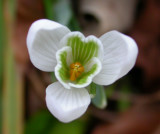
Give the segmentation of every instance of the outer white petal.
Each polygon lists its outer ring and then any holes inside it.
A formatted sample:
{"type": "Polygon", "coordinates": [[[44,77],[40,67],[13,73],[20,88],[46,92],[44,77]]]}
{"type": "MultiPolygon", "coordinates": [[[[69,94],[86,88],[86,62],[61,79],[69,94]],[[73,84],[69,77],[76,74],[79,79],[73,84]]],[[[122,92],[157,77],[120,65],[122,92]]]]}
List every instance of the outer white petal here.
{"type": "Polygon", "coordinates": [[[104,46],[104,59],[102,65],[102,69],[100,73],[93,79],[94,82],[101,85],[107,85],[111,84],[128,73],[134,65],[135,64],[138,52],[138,49],[136,44],[134,40],[128,36],[125,35],[116,31],[111,31],[101,36],[100,39],[101,41],[104,46]]]}
{"type": "Polygon", "coordinates": [[[50,112],[58,119],[63,122],[69,122],[74,120],[75,119],[80,117],[85,112],[88,107],[88,106],[90,103],[90,98],[89,94],[85,88],[82,88],[78,89],[72,88],[69,90],[65,89],[59,82],[55,82],[47,87],[46,94],[46,100],[47,106],[50,112]]]}
{"type": "Polygon", "coordinates": [[[71,31],[66,27],[60,24],[53,21],[48,20],[44,19],[40,19],[42,20],[35,21],[31,26],[28,33],[27,40],[27,45],[29,53],[30,58],[34,66],[43,71],[54,71],[54,68],[57,62],[56,61],[56,55],[55,57],[56,52],[60,47],[61,49],[60,42],[60,41],[64,36],[65,35],[71,31]]]}

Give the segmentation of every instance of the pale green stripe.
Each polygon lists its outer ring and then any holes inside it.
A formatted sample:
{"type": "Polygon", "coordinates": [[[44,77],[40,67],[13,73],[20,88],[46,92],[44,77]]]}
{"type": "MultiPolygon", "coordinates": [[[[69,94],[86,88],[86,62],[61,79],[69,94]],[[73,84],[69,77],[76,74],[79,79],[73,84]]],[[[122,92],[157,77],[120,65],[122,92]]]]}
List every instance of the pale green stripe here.
{"type": "Polygon", "coordinates": [[[84,62],[82,63],[85,63],[85,59],[89,53],[89,50],[91,46],[90,46],[86,44],[85,46],[84,44],[85,49],[83,49],[82,53],[81,51],[82,55],[82,56],[81,60],[84,62]]]}
{"type": "Polygon", "coordinates": [[[83,53],[82,53],[84,51],[85,47],[85,45],[83,45],[83,42],[80,42],[81,48],[81,50],[80,49],[79,51],[80,54],[79,55],[79,59],[82,59],[83,55],[83,53]],[[82,51],[81,53],[80,51],[82,51]]]}
{"type": "Polygon", "coordinates": [[[71,41],[73,40],[70,40],[70,45],[72,49],[73,60],[75,61],[75,52],[76,46],[74,44],[76,43],[71,41]]]}
{"type": "Polygon", "coordinates": [[[97,56],[97,52],[98,48],[97,45],[94,44],[94,42],[91,42],[90,47],[89,49],[91,49],[87,51],[91,51],[90,52],[86,58],[85,57],[84,61],[87,62],[94,56],[97,56]],[[93,52],[93,53],[92,54],[92,52],[93,52]]]}
{"type": "Polygon", "coordinates": [[[80,41],[77,41],[75,37],[74,41],[75,45],[74,43],[75,49],[75,61],[77,61],[78,57],[78,51],[80,44],[79,46],[80,41]]]}

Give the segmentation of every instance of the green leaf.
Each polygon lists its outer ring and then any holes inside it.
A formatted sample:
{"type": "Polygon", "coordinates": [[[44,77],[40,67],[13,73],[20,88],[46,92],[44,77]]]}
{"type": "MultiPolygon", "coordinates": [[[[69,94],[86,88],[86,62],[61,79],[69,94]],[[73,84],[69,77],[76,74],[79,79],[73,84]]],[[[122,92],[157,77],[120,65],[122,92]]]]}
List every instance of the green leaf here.
{"type": "Polygon", "coordinates": [[[47,111],[42,111],[37,113],[28,120],[25,126],[25,134],[48,134],[52,128],[53,124],[53,120],[54,120],[53,116],[46,110],[47,111]]]}
{"type": "Polygon", "coordinates": [[[57,21],[58,22],[69,27],[70,30],[75,31],[80,31],[80,27],[78,22],[75,16],[73,10],[72,12],[71,4],[70,0],[43,0],[44,4],[46,17],[51,20],[57,21]]]}
{"type": "Polygon", "coordinates": [[[69,0],[59,0],[54,6],[54,11],[56,14],[55,13],[55,18],[54,19],[60,23],[67,26],[69,23],[72,16],[71,4],[69,0]]]}
{"type": "Polygon", "coordinates": [[[128,89],[130,89],[128,84],[123,84],[125,85],[120,88],[121,93],[125,95],[125,98],[123,95],[118,102],[117,107],[118,105],[118,110],[122,112],[126,110],[131,104],[127,96],[130,92],[130,90],[128,89]]]}
{"type": "Polygon", "coordinates": [[[111,84],[113,85],[108,85],[110,86],[105,87],[105,90],[107,98],[110,98],[113,94],[116,88],[116,84],[111,84]]]}
{"type": "Polygon", "coordinates": [[[92,82],[89,86],[89,93],[92,98],[94,98],[96,94],[96,84],[92,82]]]}
{"type": "Polygon", "coordinates": [[[55,18],[55,14],[53,10],[54,10],[54,6],[57,1],[58,0],[43,0],[44,4],[46,17],[51,20],[54,20],[55,18]]]}
{"type": "Polygon", "coordinates": [[[77,19],[73,13],[70,21],[68,25],[67,25],[71,31],[81,31],[80,25],[77,19]]]}
{"type": "Polygon", "coordinates": [[[54,123],[56,124],[53,125],[53,127],[49,134],[65,134],[63,133],[68,134],[84,134],[86,130],[86,127],[87,123],[81,120],[76,120],[70,123],[65,123],[67,124],[59,122],[58,121],[54,123]]]}
{"type": "Polygon", "coordinates": [[[92,103],[97,107],[101,109],[105,108],[107,104],[106,93],[105,95],[104,87],[99,85],[96,85],[96,96],[92,99],[92,103]]]}
{"type": "Polygon", "coordinates": [[[74,121],[70,123],[62,123],[60,122],[52,116],[49,112],[50,111],[44,110],[46,111],[42,111],[38,112],[34,115],[27,121],[25,130],[25,134],[65,134],[84,134],[86,130],[87,124],[86,120],[81,120],[79,119],[74,121]]]}
{"type": "Polygon", "coordinates": [[[52,82],[56,82],[57,80],[54,72],[51,73],[51,78],[52,82]]]}
{"type": "Polygon", "coordinates": [[[44,0],[44,3],[46,15],[47,18],[58,22],[62,24],[67,26],[69,23],[71,19],[72,15],[72,13],[71,4],[69,0],[44,0]]]}

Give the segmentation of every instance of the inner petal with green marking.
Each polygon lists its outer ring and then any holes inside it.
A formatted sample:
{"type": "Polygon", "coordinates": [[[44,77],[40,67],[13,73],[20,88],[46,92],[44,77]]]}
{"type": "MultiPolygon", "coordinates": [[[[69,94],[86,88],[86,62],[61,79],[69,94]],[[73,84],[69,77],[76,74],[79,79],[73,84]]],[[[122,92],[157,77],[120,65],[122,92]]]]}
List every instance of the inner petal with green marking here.
{"type": "Polygon", "coordinates": [[[97,38],[92,36],[85,38],[78,34],[73,32],[73,35],[70,34],[69,36],[65,37],[66,43],[65,41],[65,45],[62,49],[58,50],[56,54],[57,62],[58,63],[55,69],[55,74],[58,80],[67,88],[73,87],[77,88],[81,88],[89,85],[92,81],[93,77],[99,73],[101,69],[101,62],[98,57],[99,53],[100,45],[97,38]]]}
{"type": "Polygon", "coordinates": [[[99,48],[100,44],[99,46],[98,42],[96,42],[96,38],[91,36],[87,38],[84,41],[81,36],[77,35],[72,35],[74,36],[70,36],[67,41],[67,44],[66,45],[71,47],[72,48],[73,62],[79,62],[84,65],[85,64],[93,57],[97,57],[98,56],[99,48]]]}

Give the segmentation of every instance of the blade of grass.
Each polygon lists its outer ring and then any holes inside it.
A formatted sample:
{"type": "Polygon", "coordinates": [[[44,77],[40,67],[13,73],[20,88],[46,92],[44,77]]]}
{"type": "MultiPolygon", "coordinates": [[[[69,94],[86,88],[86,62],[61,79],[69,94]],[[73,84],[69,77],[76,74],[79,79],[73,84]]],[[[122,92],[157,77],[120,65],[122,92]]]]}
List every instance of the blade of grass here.
{"type": "MultiPolygon", "coordinates": [[[[2,79],[3,65],[3,54],[4,50],[3,52],[4,44],[4,22],[3,17],[2,4],[3,6],[2,0],[0,2],[0,30],[1,28],[0,33],[0,58],[1,56],[0,61],[0,119],[2,119],[2,79]]],[[[0,120],[0,133],[2,133],[2,120],[0,120]]]]}
{"type": "Polygon", "coordinates": [[[3,67],[4,69],[3,74],[4,78],[3,79],[3,108],[2,112],[3,116],[2,132],[5,134],[22,134],[23,132],[23,105],[22,107],[23,99],[23,81],[21,73],[20,73],[16,67],[12,46],[13,46],[13,33],[14,29],[15,9],[15,1],[13,0],[9,0],[4,2],[4,17],[5,27],[6,35],[5,33],[6,38],[4,47],[5,46],[4,50],[5,54],[2,56],[4,57],[3,62],[4,60],[3,67]]]}
{"type": "Polygon", "coordinates": [[[4,73],[4,79],[3,96],[3,133],[6,134],[21,134],[22,132],[21,128],[22,130],[21,115],[21,110],[20,108],[22,104],[19,103],[22,103],[21,93],[22,91],[20,90],[22,86],[22,83],[15,69],[15,64],[13,55],[12,50],[12,49],[8,47],[6,51],[6,53],[7,53],[5,57],[6,57],[4,65],[5,66],[4,73]]]}

